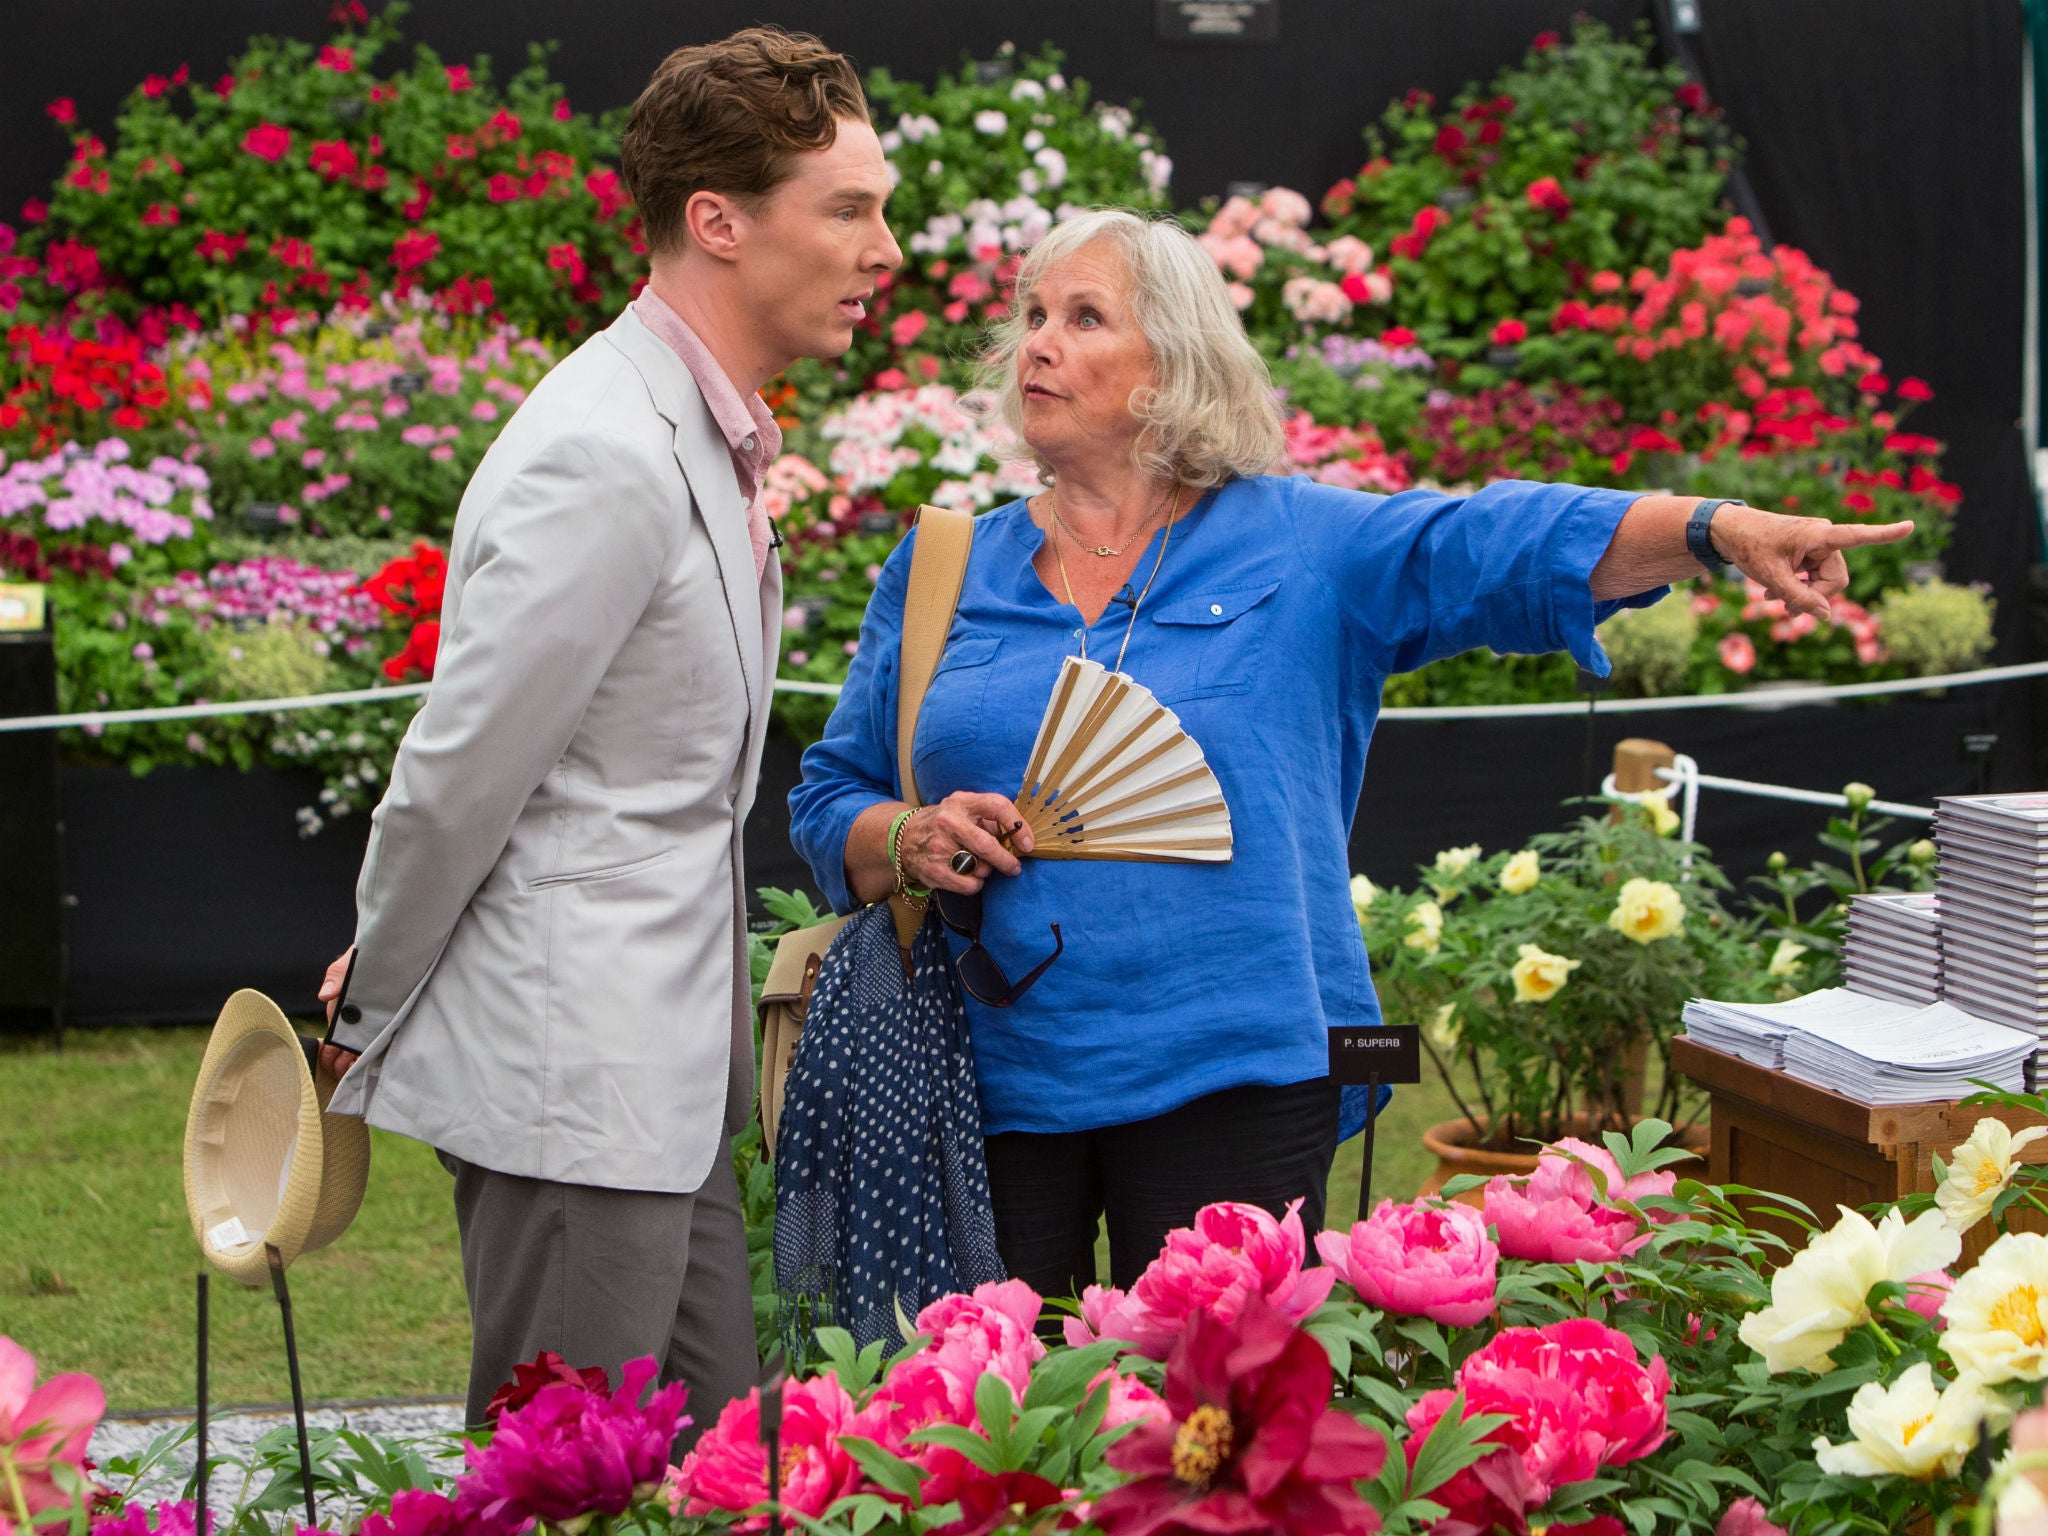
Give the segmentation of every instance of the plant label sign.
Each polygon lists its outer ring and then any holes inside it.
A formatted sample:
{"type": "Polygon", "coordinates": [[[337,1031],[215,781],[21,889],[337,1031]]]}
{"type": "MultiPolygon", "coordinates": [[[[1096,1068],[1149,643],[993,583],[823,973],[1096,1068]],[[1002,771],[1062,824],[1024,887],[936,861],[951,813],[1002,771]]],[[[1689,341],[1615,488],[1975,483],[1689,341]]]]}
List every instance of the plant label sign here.
{"type": "Polygon", "coordinates": [[[45,588],[39,584],[0,584],[0,631],[24,632],[42,630],[45,623],[45,588]]]}
{"type": "Polygon", "coordinates": [[[1419,1031],[1415,1026],[1383,1024],[1367,1028],[1347,1027],[1328,1030],[1330,1077],[1339,1084],[1364,1084],[1371,1080],[1384,1085],[1420,1083],[1421,1079],[1419,1031]]]}
{"type": "Polygon", "coordinates": [[[1156,0],[1155,35],[1158,41],[1241,44],[1277,41],[1278,37],[1278,0],[1156,0]]]}

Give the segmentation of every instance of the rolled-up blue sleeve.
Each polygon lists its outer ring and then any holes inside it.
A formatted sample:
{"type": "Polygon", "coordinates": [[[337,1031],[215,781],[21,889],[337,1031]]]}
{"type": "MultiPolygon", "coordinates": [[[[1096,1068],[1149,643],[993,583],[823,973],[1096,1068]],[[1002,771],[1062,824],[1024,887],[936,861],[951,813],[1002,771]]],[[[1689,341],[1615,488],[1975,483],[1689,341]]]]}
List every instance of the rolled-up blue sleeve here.
{"type": "Polygon", "coordinates": [[[1419,490],[1384,498],[1300,481],[1295,522],[1310,566],[1331,583],[1370,669],[1381,674],[1404,672],[1483,645],[1499,653],[1569,652],[1581,667],[1603,676],[1611,669],[1594,628],[1620,608],[1652,604],[1669,590],[1663,586],[1619,601],[1594,599],[1589,580],[1625,513],[1642,493],[1520,481],[1500,481],[1466,497],[1419,490]]]}
{"type": "Polygon", "coordinates": [[[867,609],[844,687],[821,740],[803,753],[801,782],[790,792],[791,840],[836,913],[850,912],[857,904],[846,882],[845,851],[852,826],[861,813],[877,803],[901,798],[896,785],[896,728],[897,671],[909,568],[915,534],[914,529],[888,558],[867,609]]]}

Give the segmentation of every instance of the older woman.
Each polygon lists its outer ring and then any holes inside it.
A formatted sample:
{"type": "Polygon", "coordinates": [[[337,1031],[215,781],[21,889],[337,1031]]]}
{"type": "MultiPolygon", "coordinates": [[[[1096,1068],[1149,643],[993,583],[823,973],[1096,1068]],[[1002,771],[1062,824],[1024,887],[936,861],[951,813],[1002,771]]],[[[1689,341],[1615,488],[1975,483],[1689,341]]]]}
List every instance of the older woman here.
{"type": "MultiPolygon", "coordinates": [[[[967,979],[999,1249],[1010,1272],[1049,1295],[1074,1294],[1094,1276],[1096,1224],[1106,1216],[1114,1284],[1128,1286],[1173,1229],[1210,1201],[1301,1202],[1311,1231],[1319,1224],[1339,1120],[1339,1090],[1327,1079],[1327,1029],[1375,1023],[1379,1014],[1348,892],[1347,841],[1385,678],[1475,646],[1525,654],[1561,650],[1604,673],[1595,624],[1720,560],[1731,561],[1798,610],[1822,615],[1846,582],[1844,547],[1904,536],[1911,525],[1853,528],[1720,502],[1508,481],[1463,497],[1419,490],[1385,498],[1264,473],[1282,454],[1281,422],[1269,379],[1207,255],[1175,224],[1107,210],[1069,218],[1031,251],[986,366],[1003,414],[1037,461],[1048,490],[980,517],[955,624],[923,704],[912,760],[926,805],[896,831],[904,879],[945,893],[985,892],[979,942],[1011,978],[1043,961],[1058,923],[1065,947],[1028,990],[967,979]],[[1056,675],[1070,654],[1124,671],[1175,711],[1216,772],[1233,819],[1234,859],[1223,865],[1019,860],[998,834],[1030,853],[1013,800],[1056,675]]],[[[792,797],[793,837],[837,909],[877,900],[896,887],[895,669],[909,566],[909,539],[884,567],[841,700],[792,797]]]]}

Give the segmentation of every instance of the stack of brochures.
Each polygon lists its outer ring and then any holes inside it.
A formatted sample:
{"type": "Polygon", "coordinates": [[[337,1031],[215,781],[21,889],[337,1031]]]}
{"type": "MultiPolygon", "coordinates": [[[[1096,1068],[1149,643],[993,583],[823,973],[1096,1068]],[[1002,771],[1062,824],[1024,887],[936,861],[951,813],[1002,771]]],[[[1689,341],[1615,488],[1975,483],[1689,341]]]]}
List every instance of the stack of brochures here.
{"type": "Polygon", "coordinates": [[[2048,1037],[2048,794],[2017,793],[1939,798],[1937,803],[1936,834],[1943,997],[1969,1012],[2048,1037]]]}
{"type": "Polygon", "coordinates": [[[1986,1083],[2016,1092],[2024,1089],[2039,1040],[2037,1033],[1976,1017],[1945,1001],[1919,1006],[1832,987],[1778,1004],[1737,1004],[1695,999],[1686,1006],[1683,1015],[1689,1037],[1697,1043],[1767,1066],[1854,1100],[1870,1105],[1945,1102],[1965,1097],[1986,1083]]]}
{"type": "Polygon", "coordinates": [[[1939,899],[1934,893],[1882,892],[1852,896],[1841,956],[1845,983],[1854,992],[1917,1004],[1933,1003],[1942,997],[1939,899]]]}

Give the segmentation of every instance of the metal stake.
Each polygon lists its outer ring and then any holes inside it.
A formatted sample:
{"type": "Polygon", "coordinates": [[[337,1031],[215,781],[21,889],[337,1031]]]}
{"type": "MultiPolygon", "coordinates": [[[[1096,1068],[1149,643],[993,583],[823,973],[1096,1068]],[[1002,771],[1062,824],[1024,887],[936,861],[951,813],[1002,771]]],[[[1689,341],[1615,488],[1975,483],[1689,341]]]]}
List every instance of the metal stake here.
{"type": "Polygon", "coordinates": [[[768,1518],[768,1536],[781,1536],[779,1447],[782,1412],[782,1391],[785,1378],[782,1353],[778,1348],[766,1363],[764,1383],[761,1390],[759,1420],[767,1460],[768,1518]]]}
{"type": "Polygon", "coordinates": [[[282,1256],[274,1246],[265,1244],[273,1287],[280,1307],[289,1374],[308,1526],[317,1526],[317,1521],[306,1419],[290,1297],[282,1256]]]}
{"type": "Polygon", "coordinates": [[[1366,1080],[1369,1108],[1363,1138],[1361,1190],[1358,1219],[1365,1220],[1371,1215],[1371,1193],[1376,1122],[1380,1107],[1380,1088],[1378,1074],[1375,1070],[1368,1072],[1366,1080]]]}
{"type": "Polygon", "coordinates": [[[196,1274],[196,1506],[199,1531],[204,1536],[208,1529],[208,1463],[207,1440],[209,1400],[208,1364],[209,1360],[209,1274],[203,1270],[196,1274]]]}

